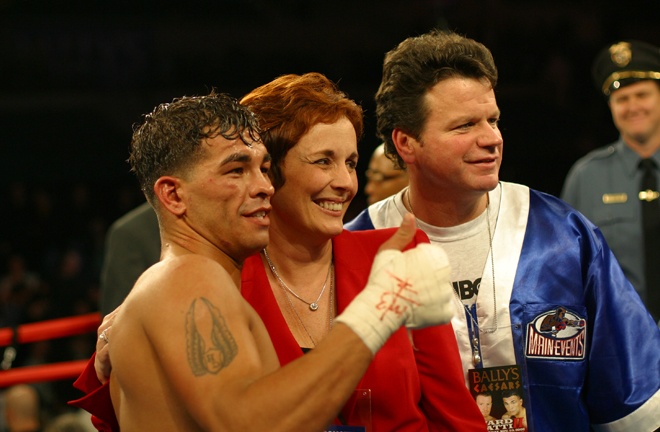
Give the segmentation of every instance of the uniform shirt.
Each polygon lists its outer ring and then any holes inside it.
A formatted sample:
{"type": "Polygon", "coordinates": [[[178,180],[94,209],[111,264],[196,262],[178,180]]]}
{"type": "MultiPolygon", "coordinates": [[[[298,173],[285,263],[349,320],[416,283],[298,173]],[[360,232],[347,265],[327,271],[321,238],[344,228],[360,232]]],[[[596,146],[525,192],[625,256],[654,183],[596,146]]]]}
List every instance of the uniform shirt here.
{"type": "MultiPolygon", "coordinates": [[[[638,166],[641,158],[620,139],[611,145],[590,152],[574,164],[568,174],[560,197],[573,206],[599,227],[627,277],[640,295],[645,301],[646,285],[644,275],[644,250],[641,215],[641,206],[638,196],[642,174],[638,166]]],[[[660,153],[653,155],[656,166],[660,166],[660,153]]]]}

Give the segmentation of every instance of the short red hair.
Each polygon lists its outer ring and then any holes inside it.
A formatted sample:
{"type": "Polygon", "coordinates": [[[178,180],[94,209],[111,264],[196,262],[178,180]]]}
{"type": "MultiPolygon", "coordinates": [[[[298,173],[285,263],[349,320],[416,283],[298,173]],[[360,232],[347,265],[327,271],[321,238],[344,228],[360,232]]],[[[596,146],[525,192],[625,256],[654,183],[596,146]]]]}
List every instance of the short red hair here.
{"type": "Polygon", "coordinates": [[[281,187],[285,180],[281,173],[280,165],[286,155],[311,128],[319,123],[332,124],[345,117],[351,122],[355,130],[357,141],[361,139],[363,132],[363,112],[361,107],[337,88],[336,84],[320,73],[309,73],[302,75],[289,74],[281,76],[270,82],[255,89],[242,98],[241,103],[247,106],[258,116],[262,139],[272,158],[271,177],[275,188],[281,187]]]}

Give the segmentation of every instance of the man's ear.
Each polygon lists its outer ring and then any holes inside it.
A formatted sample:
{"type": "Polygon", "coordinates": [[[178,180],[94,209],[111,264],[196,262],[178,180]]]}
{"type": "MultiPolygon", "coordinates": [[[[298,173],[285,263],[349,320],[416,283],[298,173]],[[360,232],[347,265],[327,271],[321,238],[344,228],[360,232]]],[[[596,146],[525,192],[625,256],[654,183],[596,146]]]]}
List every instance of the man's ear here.
{"type": "Polygon", "coordinates": [[[171,213],[177,216],[180,216],[185,213],[186,207],[183,198],[183,191],[180,178],[169,176],[162,176],[154,183],[154,191],[156,196],[160,202],[162,207],[171,213]]]}
{"type": "Polygon", "coordinates": [[[415,154],[416,146],[419,145],[416,139],[401,129],[395,128],[392,132],[392,141],[395,146],[398,153],[406,164],[407,165],[414,163],[415,159],[415,154]]]}

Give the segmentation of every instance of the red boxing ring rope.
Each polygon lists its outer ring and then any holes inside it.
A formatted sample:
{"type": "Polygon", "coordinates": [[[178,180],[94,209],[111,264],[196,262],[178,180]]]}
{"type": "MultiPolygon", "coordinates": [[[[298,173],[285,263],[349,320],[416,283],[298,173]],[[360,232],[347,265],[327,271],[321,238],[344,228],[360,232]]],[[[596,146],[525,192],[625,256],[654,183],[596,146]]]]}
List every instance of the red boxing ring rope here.
{"type": "MultiPolygon", "coordinates": [[[[29,343],[77,335],[95,331],[101,323],[101,316],[99,312],[88,314],[21,325],[17,330],[17,343],[29,343]]],[[[17,384],[75,378],[82,372],[88,360],[75,360],[44,365],[29,366],[0,371],[0,388],[6,387],[17,384]]],[[[0,346],[11,345],[14,341],[14,328],[0,328],[0,346]]]]}
{"type": "Polygon", "coordinates": [[[13,385],[28,383],[60,380],[79,377],[89,360],[77,360],[75,361],[60,362],[47,365],[21,367],[4,371],[0,371],[0,388],[9,387],[13,385]]]}

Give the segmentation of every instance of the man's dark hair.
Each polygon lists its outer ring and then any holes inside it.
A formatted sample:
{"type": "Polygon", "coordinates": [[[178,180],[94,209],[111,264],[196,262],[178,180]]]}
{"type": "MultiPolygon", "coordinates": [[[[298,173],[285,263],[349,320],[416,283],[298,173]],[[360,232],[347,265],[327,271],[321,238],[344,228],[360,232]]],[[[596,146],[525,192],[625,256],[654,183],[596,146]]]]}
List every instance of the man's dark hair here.
{"type": "Polygon", "coordinates": [[[449,31],[435,30],[421,36],[408,38],[386,54],[383,67],[382,80],[376,96],[377,131],[379,136],[385,143],[385,154],[403,169],[406,165],[397,153],[392,141],[392,132],[396,127],[419,139],[429,111],[424,102],[424,95],[440,81],[456,77],[473,78],[479,80],[487,80],[494,89],[497,83],[498,73],[491,53],[483,44],[449,31]]]}
{"type": "Polygon", "coordinates": [[[523,399],[523,398],[520,392],[516,390],[504,390],[502,393],[502,398],[508,398],[513,396],[517,396],[518,398],[523,399]]]}
{"type": "Polygon", "coordinates": [[[159,177],[183,172],[199,160],[203,155],[202,141],[220,136],[229,140],[240,139],[248,146],[260,140],[257,119],[247,107],[240,105],[236,99],[228,95],[213,91],[208,95],[176,98],[170,103],[159,104],[151,113],[145,115],[143,123],[134,126],[129,161],[132,171],[136,173],[141,188],[150,203],[155,204],[154,184],[159,177]]]}

